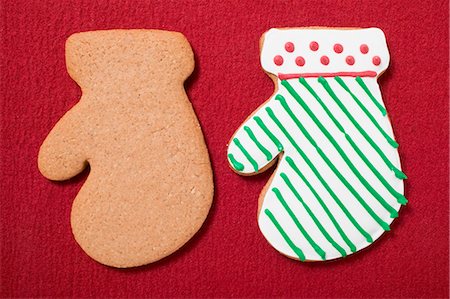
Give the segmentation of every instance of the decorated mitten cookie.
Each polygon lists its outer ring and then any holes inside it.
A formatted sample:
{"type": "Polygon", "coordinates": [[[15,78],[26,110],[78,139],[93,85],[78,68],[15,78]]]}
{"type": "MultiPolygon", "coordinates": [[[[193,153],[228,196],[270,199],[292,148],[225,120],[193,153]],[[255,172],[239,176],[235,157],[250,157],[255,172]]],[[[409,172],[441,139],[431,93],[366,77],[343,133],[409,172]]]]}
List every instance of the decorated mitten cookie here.
{"type": "Polygon", "coordinates": [[[180,33],[155,30],[107,30],[73,34],[66,42],[66,61],[69,74],[81,86],[82,96],[79,102],[60,119],[41,146],[38,161],[39,169],[44,176],[53,180],[66,180],[78,174],[89,164],[90,174],[73,202],[71,214],[71,224],[74,237],[85,252],[94,259],[104,264],[117,267],[132,267],[154,262],[172,253],[188,241],[200,228],[209,211],[213,195],[212,173],[208,154],[199,124],[183,86],[184,81],[191,73],[194,67],[194,56],[188,41],[180,33]]]}
{"type": "Polygon", "coordinates": [[[264,70],[273,78],[276,87],[274,95],[249,117],[231,139],[228,148],[228,160],[235,171],[243,175],[251,175],[265,171],[278,157],[278,167],[259,197],[258,224],[263,234],[272,246],[286,256],[304,261],[316,261],[340,258],[367,247],[386,231],[390,230],[390,224],[397,216],[401,205],[407,202],[403,194],[403,180],[407,178],[401,169],[397,146],[378,85],[377,79],[389,65],[389,55],[384,34],[380,29],[295,28],[291,29],[271,29],[262,36],[261,64],[264,70]]]}

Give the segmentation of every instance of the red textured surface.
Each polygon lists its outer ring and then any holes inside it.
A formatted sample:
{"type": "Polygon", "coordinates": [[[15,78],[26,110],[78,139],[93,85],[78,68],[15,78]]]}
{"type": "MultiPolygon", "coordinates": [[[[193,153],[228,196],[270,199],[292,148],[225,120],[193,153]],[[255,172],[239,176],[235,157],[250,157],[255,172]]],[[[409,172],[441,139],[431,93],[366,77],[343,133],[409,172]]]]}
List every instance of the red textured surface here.
{"type": "Polygon", "coordinates": [[[1,170],[1,297],[68,297],[266,297],[271,296],[294,297],[448,297],[448,287],[448,5],[447,1],[404,0],[400,1],[331,1],[327,4],[314,1],[282,2],[263,1],[246,5],[246,1],[207,3],[179,3],[175,1],[86,1],[79,2],[59,1],[2,1],[1,8],[1,170]],[[409,178],[406,183],[406,194],[410,204],[401,211],[390,232],[366,250],[343,260],[328,263],[304,264],[287,259],[273,249],[264,239],[257,226],[256,218],[257,198],[271,171],[257,177],[247,178],[236,175],[226,165],[226,142],[243,120],[271,94],[274,86],[259,66],[259,38],[262,33],[272,27],[303,26],[378,26],[385,31],[390,49],[392,65],[381,80],[384,97],[399,144],[403,167],[409,178]],[[53,183],[43,178],[37,170],[36,159],[40,144],[58,119],[77,102],[81,91],[66,73],[64,58],[64,41],[74,32],[109,28],[159,28],[184,32],[196,53],[196,71],[187,83],[188,93],[202,125],[214,168],[216,189],[214,206],[202,230],[177,253],[155,264],[134,269],[120,270],[100,265],[85,255],[72,237],[69,220],[71,204],[87,173],[67,183],[53,183]]]}

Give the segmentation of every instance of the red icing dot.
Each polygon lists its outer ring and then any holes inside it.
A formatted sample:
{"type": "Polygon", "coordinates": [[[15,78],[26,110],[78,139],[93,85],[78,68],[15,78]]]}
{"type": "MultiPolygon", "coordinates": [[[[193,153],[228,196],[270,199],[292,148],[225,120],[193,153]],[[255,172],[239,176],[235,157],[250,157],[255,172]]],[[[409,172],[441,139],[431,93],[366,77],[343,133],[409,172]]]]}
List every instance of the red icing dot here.
{"type": "Polygon", "coordinates": [[[285,50],[288,52],[292,53],[294,50],[294,44],[291,42],[287,42],[285,45],[285,50]]]}
{"type": "Polygon", "coordinates": [[[329,58],[326,56],[322,56],[320,59],[321,63],[324,65],[328,65],[329,63],[329,58]]]}
{"type": "Polygon", "coordinates": [[[276,55],[273,60],[274,60],[274,63],[279,66],[283,64],[283,60],[284,61],[282,56],[278,55],[276,55]]]}
{"type": "Polygon", "coordinates": [[[366,44],[362,44],[360,47],[360,49],[361,53],[366,54],[368,53],[369,49],[367,45],[366,44]]]}
{"type": "Polygon", "coordinates": [[[347,56],[346,59],[346,63],[349,65],[353,65],[355,62],[355,60],[353,56],[347,56]]]}
{"type": "Polygon", "coordinates": [[[380,57],[378,56],[374,56],[372,60],[373,64],[377,66],[380,65],[381,61],[380,57]]]}
{"type": "Polygon", "coordinates": [[[300,56],[298,56],[295,61],[298,66],[304,66],[305,62],[304,58],[300,56]]]}
{"type": "Polygon", "coordinates": [[[319,48],[319,44],[317,42],[313,41],[310,43],[310,49],[313,51],[317,51],[319,48]]]}
{"type": "Polygon", "coordinates": [[[338,53],[338,54],[343,52],[343,46],[340,44],[335,44],[333,49],[334,49],[335,52],[338,53]]]}

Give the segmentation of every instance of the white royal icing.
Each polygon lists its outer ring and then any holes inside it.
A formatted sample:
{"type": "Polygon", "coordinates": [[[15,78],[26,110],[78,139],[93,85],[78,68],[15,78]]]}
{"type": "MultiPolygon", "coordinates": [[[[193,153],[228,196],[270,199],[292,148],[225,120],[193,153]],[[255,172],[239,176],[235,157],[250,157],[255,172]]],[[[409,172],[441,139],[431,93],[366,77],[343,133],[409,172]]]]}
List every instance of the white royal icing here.
{"type": "Polygon", "coordinates": [[[261,62],[263,69],[272,74],[309,73],[352,72],[374,71],[378,75],[386,69],[389,64],[389,55],[383,31],[377,28],[370,28],[366,29],[351,29],[347,30],[337,29],[271,29],[264,34],[264,45],[261,52],[261,62]],[[283,59],[283,65],[275,65],[274,60],[275,56],[281,56],[283,59]],[[304,58],[305,63],[302,67],[296,64],[296,58],[300,56],[304,58]],[[285,47],[287,43],[292,43],[294,46],[294,52],[288,52],[285,47]],[[335,53],[334,46],[340,44],[344,50],[340,53],[335,53]],[[350,65],[345,61],[348,56],[354,57],[354,64],[350,65]],[[314,51],[310,49],[310,45],[314,42],[318,43],[318,50],[314,51]],[[377,56],[380,57],[380,64],[375,66],[372,59],[377,56]],[[325,65],[321,63],[321,58],[324,56],[328,57],[329,63],[325,65]],[[361,52],[361,46],[367,45],[368,52],[365,54],[361,52]]]}
{"type": "Polygon", "coordinates": [[[371,244],[367,239],[367,234],[374,242],[384,231],[380,221],[389,225],[393,220],[391,213],[399,210],[400,206],[397,199],[404,192],[403,181],[397,177],[387,164],[386,159],[400,172],[401,166],[397,149],[388,142],[387,138],[395,139],[388,117],[382,113],[384,106],[376,77],[388,67],[389,56],[383,32],[376,28],[363,29],[271,29],[265,34],[261,57],[262,66],[268,72],[274,74],[305,74],[305,81],[321,100],[370,164],[372,168],[360,156],[344,134],[309,90],[295,77],[286,81],[301,98],[313,114],[334,139],[337,145],[334,145],[304,108],[279,79],[277,93],[251,116],[235,134],[228,147],[229,162],[235,170],[243,174],[256,173],[272,161],[281,153],[273,139],[262,128],[256,120],[262,121],[267,130],[283,145],[283,155],[270,184],[264,196],[258,223],[263,234],[272,246],[287,256],[303,260],[328,260],[341,257],[362,249],[371,244]],[[379,126],[375,125],[350,94],[330,75],[324,78],[336,96],[361,128],[357,128],[319,81],[316,74],[337,73],[348,88],[363,105],[379,126]],[[362,80],[379,105],[375,104],[353,75],[342,75],[342,73],[368,72],[375,72],[373,76],[361,76],[362,80]],[[299,152],[299,147],[341,203],[340,205],[299,152]],[[347,187],[315,148],[319,147],[323,154],[351,186],[347,187]],[[336,146],[346,155],[361,176],[355,173],[337,150],[336,146]],[[300,129],[295,119],[304,127],[314,141],[315,147],[300,129]],[[294,189],[303,201],[303,205],[285,181],[282,174],[287,176],[294,189]],[[290,157],[305,178],[306,183],[288,162],[290,157]],[[376,192],[390,207],[390,211],[379,202],[372,193],[376,192]],[[291,214],[277,197],[274,188],[279,190],[291,214]],[[286,110],[276,95],[283,97],[294,118],[286,110]],[[292,139],[287,136],[267,110],[272,112],[292,139]],[[350,189],[354,189],[370,210],[371,215],[350,189]],[[301,55],[306,63],[299,67],[294,60],[301,55]],[[320,47],[316,52],[310,49],[310,42],[317,42],[320,47]],[[283,56],[283,64],[277,65],[273,59],[278,55],[283,56]],[[329,60],[328,65],[323,65],[319,59],[326,54],[329,60]],[[334,45],[339,43],[343,49],[342,53],[335,53],[334,45]],[[348,55],[354,57],[354,65],[349,65],[345,59],[348,55]],[[267,213],[271,214],[283,230],[284,235],[267,213]],[[367,54],[361,53],[361,45],[368,45],[367,54]],[[373,188],[372,192],[362,183],[363,179],[373,188]],[[248,134],[249,127],[260,146],[248,134]],[[379,65],[372,63],[375,56],[379,57],[379,65]],[[299,222],[310,239],[298,228],[299,222]],[[385,157],[385,161],[375,148],[377,146],[385,157]],[[317,197],[321,199],[329,212],[321,205],[317,197]],[[385,184],[376,176],[375,171],[379,173],[385,184]],[[373,144],[360,131],[366,132],[373,144]],[[285,43],[292,43],[295,48],[289,47],[285,43]]]}

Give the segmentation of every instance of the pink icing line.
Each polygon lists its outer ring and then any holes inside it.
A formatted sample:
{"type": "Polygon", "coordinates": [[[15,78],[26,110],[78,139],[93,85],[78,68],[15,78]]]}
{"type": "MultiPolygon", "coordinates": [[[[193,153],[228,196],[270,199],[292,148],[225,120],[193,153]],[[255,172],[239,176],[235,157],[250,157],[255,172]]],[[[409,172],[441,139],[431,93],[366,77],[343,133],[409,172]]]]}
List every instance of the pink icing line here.
{"type": "Polygon", "coordinates": [[[343,76],[358,77],[356,76],[363,77],[376,77],[377,73],[373,71],[363,71],[361,72],[345,72],[323,73],[299,73],[285,74],[279,73],[278,76],[281,80],[285,80],[290,79],[304,77],[302,78],[315,77],[328,77],[343,76]]]}

